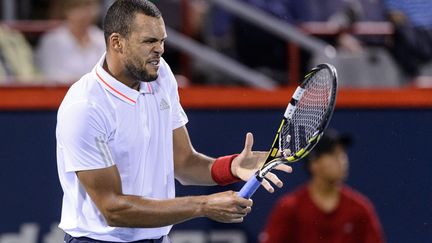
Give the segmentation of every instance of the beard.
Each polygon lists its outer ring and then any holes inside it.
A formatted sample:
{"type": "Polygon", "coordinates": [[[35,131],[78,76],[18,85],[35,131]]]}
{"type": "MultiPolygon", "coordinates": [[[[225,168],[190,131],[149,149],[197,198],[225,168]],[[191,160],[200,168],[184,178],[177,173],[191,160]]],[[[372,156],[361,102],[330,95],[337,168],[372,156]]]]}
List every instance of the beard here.
{"type": "Polygon", "coordinates": [[[149,74],[148,71],[138,65],[136,65],[132,62],[130,61],[125,64],[125,68],[128,75],[134,79],[139,81],[146,82],[150,82],[156,80],[158,77],[158,73],[154,74],[149,74]]]}

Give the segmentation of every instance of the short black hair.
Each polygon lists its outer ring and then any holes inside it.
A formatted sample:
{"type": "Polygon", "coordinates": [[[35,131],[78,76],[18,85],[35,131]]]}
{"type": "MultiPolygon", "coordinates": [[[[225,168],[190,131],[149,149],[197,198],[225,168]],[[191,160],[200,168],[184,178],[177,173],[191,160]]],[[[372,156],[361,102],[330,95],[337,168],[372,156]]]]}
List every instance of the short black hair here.
{"type": "Polygon", "coordinates": [[[160,10],[151,2],[147,0],[116,0],[109,8],[104,19],[103,28],[104,32],[105,42],[108,43],[109,36],[113,33],[118,33],[124,37],[128,37],[131,31],[131,27],[136,14],[137,13],[141,13],[153,17],[162,17],[160,10]]]}
{"type": "Polygon", "coordinates": [[[328,128],[316,146],[306,157],[303,162],[304,167],[307,173],[310,175],[310,166],[311,162],[315,160],[321,156],[321,155],[333,152],[337,145],[341,145],[345,148],[349,147],[352,143],[352,137],[347,134],[341,134],[336,130],[332,128],[328,128]]]}

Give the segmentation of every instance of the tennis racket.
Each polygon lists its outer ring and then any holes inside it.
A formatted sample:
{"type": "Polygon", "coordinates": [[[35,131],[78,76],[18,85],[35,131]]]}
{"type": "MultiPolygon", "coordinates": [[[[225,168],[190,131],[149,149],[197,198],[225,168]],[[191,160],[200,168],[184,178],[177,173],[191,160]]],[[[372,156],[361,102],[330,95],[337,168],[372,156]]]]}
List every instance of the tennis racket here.
{"type": "Polygon", "coordinates": [[[284,163],[288,164],[299,160],[307,155],[314,147],[318,142],[328,125],[334,110],[337,92],[337,73],[335,67],[329,64],[320,64],[308,72],[301,83],[296,89],[285,111],[284,116],[275,137],[274,141],[262,166],[247,182],[239,191],[239,195],[244,198],[250,198],[258,188],[267,173],[280,164],[284,163]]]}

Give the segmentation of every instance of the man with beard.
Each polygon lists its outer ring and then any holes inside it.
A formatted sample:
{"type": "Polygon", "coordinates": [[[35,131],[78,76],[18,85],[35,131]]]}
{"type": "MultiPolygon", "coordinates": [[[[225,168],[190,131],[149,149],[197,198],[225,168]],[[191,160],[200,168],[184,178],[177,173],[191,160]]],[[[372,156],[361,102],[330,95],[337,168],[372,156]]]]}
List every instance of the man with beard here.
{"type": "MultiPolygon", "coordinates": [[[[185,125],[188,120],[179,102],[176,81],[168,65],[161,56],[164,51],[164,42],[167,37],[163,19],[158,9],[147,0],[116,0],[105,15],[104,32],[107,50],[93,70],[70,87],[59,109],[57,123],[57,160],[59,177],[64,193],[60,226],[66,233],[64,242],[170,242],[167,236],[173,224],[199,217],[206,217],[220,222],[233,223],[242,222],[243,218],[251,211],[252,201],[240,198],[233,190],[205,196],[175,197],[174,178],[183,184],[204,185],[225,185],[240,180],[247,180],[258,168],[266,153],[252,152],[253,134],[247,133],[244,150],[239,154],[213,159],[194,150],[185,125]]],[[[283,184],[273,173],[267,178],[279,187],[283,184]]],[[[263,186],[272,193],[273,187],[265,180],[263,186]]],[[[291,172],[290,166],[280,166],[281,171],[291,172]]]]}

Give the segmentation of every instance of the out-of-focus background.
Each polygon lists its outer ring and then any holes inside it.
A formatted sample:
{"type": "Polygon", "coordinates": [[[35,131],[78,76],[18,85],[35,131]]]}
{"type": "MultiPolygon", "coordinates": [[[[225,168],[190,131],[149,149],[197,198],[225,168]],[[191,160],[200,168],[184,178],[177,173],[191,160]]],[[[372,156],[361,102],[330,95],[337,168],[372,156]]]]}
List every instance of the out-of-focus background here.
{"type": "MultiPolygon", "coordinates": [[[[235,153],[242,149],[245,133],[250,131],[255,134],[255,150],[267,150],[283,110],[295,86],[305,72],[318,63],[327,62],[335,65],[338,71],[340,88],[337,105],[331,126],[354,137],[354,145],[349,149],[350,163],[350,176],[347,183],[366,195],[373,203],[384,229],[388,243],[432,242],[432,179],[430,175],[432,156],[429,142],[432,129],[432,1],[376,0],[157,0],[153,1],[162,11],[168,34],[164,57],[170,65],[179,83],[181,100],[190,120],[188,128],[196,149],[213,156],[235,153]]],[[[0,154],[0,243],[49,243],[62,242],[62,233],[57,227],[60,215],[62,192],[57,178],[55,155],[55,130],[57,109],[69,85],[91,69],[104,51],[105,46],[101,29],[102,17],[113,0],[0,0],[0,154]]],[[[171,236],[174,243],[226,242],[231,243],[256,242],[275,200],[305,181],[306,176],[300,163],[294,165],[294,174],[282,175],[286,186],[272,195],[261,189],[255,194],[253,212],[240,224],[219,224],[206,219],[198,219],[174,226],[171,236]]],[[[176,185],[178,196],[206,194],[228,189],[239,190],[242,184],[238,183],[229,187],[197,187],[176,185]]]]}

